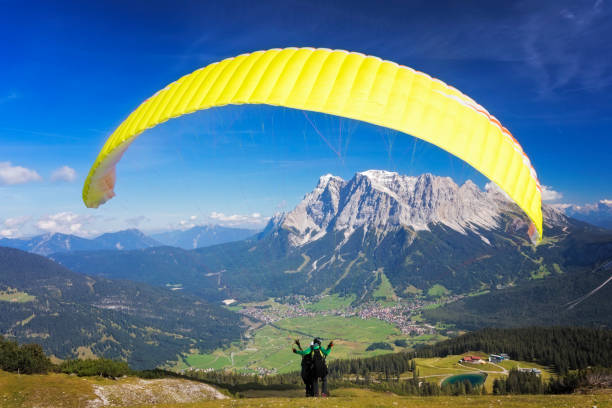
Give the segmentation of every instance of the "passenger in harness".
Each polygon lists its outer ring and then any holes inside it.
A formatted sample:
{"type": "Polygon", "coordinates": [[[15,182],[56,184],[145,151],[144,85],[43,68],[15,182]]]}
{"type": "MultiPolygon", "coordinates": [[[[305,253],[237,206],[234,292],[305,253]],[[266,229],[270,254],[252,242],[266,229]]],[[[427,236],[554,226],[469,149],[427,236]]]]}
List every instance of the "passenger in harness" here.
{"type": "MultiPolygon", "coordinates": [[[[299,350],[293,349],[294,353],[304,356],[309,355],[312,362],[312,370],[313,376],[308,378],[313,378],[313,392],[316,397],[319,392],[319,379],[321,382],[322,389],[321,392],[321,396],[325,397],[329,396],[327,385],[327,374],[328,372],[325,360],[330,351],[333,346],[333,341],[328,344],[327,348],[323,348],[321,345],[321,341],[319,338],[315,338],[311,344],[310,347],[305,350],[299,350]]],[[[307,386],[307,394],[308,392],[308,384],[307,386]]],[[[304,374],[304,368],[302,372],[304,374]]]]}
{"type": "MultiPolygon", "coordinates": [[[[314,366],[311,354],[302,355],[301,368],[301,376],[305,385],[305,391],[306,397],[314,397],[314,366]]],[[[295,343],[301,353],[302,349],[299,339],[296,339],[295,343]]],[[[293,352],[299,354],[294,347],[293,352]]]]}

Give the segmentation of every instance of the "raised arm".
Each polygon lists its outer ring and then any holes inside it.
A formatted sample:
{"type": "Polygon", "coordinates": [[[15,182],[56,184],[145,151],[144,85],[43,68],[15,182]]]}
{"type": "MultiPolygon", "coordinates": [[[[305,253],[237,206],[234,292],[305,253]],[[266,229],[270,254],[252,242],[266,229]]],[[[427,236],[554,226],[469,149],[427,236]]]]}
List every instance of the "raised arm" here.
{"type": "Polygon", "coordinates": [[[334,344],[333,341],[331,341],[326,348],[321,347],[321,349],[322,353],[326,356],[329,355],[334,344]]]}
{"type": "Polygon", "coordinates": [[[311,350],[311,347],[309,347],[305,350],[298,350],[294,348],[293,351],[295,353],[303,356],[304,355],[310,354],[311,350]]]}

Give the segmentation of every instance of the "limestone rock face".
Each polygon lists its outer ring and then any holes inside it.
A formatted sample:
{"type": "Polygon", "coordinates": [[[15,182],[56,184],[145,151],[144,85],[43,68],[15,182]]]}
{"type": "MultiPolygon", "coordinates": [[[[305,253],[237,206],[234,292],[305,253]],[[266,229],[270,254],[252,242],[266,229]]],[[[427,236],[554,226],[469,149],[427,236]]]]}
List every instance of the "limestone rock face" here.
{"type": "MultiPolygon", "coordinates": [[[[306,195],[296,208],[286,214],[274,217],[271,223],[290,232],[288,241],[294,246],[301,246],[321,238],[330,231],[342,232],[346,240],[358,229],[370,230],[382,235],[402,227],[410,227],[416,231],[427,230],[434,224],[440,224],[464,234],[470,231],[477,233],[481,229],[489,230],[499,228],[502,213],[510,211],[520,211],[496,185],[489,183],[483,192],[470,180],[459,186],[451,178],[424,174],[417,177],[404,176],[394,172],[379,170],[369,170],[354,175],[352,179],[346,181],[339,177],[329,174],[321,177],[315,189],[306,195]]],[[[562,224],[566,218],[563,214],[547,207],[544,212],[548,221],[562,224]]]]}

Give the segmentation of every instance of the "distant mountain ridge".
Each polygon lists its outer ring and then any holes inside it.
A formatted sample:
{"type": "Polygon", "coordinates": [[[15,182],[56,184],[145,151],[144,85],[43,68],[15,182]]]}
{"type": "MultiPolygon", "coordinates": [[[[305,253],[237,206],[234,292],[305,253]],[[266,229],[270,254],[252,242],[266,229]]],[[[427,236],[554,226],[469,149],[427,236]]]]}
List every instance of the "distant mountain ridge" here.
{"type": "Polygon", "coordinates": [[[187,249],[193,249],[235,241],[239,241],[254,235],[258,231],[249,229],[225,227],[218,225],[205,225],[201,226],[196,226],[186,230],[178,230],[155,234],[150,237],[165,245],[187,249]]]}
{"type": "Polygon", "coordinates": [[[129,229],[116,232],[103,234],[93,239],[89,239],[67,234],[57,233],[50,233],[37,236],[27,239],[0,239],[0,246],[9,247],[19,249],[40,255],[46,256],[55,253],[77,251],[100,250],[130,250],[161,246],[162,244],[153,239],[136,229],[129,229]]]}
{"type": "Polygon", "coordinates": [[[382,282],[390,282],[396,296],[409,297],[417,293],[427,295],[432,288],[441,286],[450,293],[459,294],[520,284],[533,280],[584,270],[609,256],[612,233],[572,219],[551,207],[544,206],[544,241],[534,246],[527,237],[529,221],[525,214],[497,188],[491,184],[483,191],[470,181],[458,186],[449,178],[426,175],[411,177],[376,170],[356,174],[351,180],[346,181],[331,175],[322,176],[317,185],[291,212],[274,216],[262,232],[246,240],[187,251],[167,247],[122,252],[111,258],[100,252],[53,255],[59,262],[81,272],[113,278],[140,280],[158,285],[173,282],[183,283],[185,289],[216,300],[227,298],[246,300],[297,294],[312,295],[332,293],[356,295],[357,302],[371,300],[382,282]],[[576,247],[585,248],[588,258],[585,262],[575,262],[585,255],[574,251],[576,247]]]}
{"type": "Polygon", "coordinates": [[[164,246],[172,246],[187,249],[193,249],[213,245],[241,240],[253,235],[258,231],[247,229],[226,227],[215,225],[197,226],[187,230],[180,230],[170,231],[149,236],[137,229],[129,229],[103,234],[92,239],[84,238],[73,235],[58,233],[49,233],[28,238],[14,239],[4,238],[0,239],[0,246],[15,248],[45,256],[57,253],[80,251],[111,250],[133,250],[164,246]]]}

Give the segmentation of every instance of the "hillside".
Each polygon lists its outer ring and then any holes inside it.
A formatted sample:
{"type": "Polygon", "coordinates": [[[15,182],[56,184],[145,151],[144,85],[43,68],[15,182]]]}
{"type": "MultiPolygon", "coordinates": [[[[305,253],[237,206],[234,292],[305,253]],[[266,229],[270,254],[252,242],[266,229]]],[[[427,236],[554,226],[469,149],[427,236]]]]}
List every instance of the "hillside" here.
{"type": "Polygon", "coordinates": [[[8,373],[0,370],[0,407],[42,407],[65,408],[81,407],[98,408],[109,406],[130,406],[134,405],[200,402],[213,399],[227,399],[227,396],[221,393],[214,388],[204,383],[182,379],[161,379],[147,380],[130,377],[123,378],[116,380],[93,377],[82,378],[63,374],[30,375],[26,376],[8,373]]]}
{"type": "Polygon", "coordinates": [[[300,398],[300,391],[294,390],[276,392],[271,397],[269,392],[254,391],[251,398],[229,398],[203,383],[185,380],[166,379],[162,380],[142,380],[129,377],[118,380],[107,380],[95,378],[82,378],[59,374],[26,376],[7,373],[0,371],[0,406],[10,408],[52,407],[57,408],[87,407],[92,408],[115,407],[147,407],[184,408],[207,407],[212,408],[261,407],[282,407],[293,406],[326,408],[341,407],[375,408],[391,406],[407,406],[419,408],[456,407],[474,408],[494,406],[524,408],[548,406],[563,407],[588,406],[607,407],[612,406],[612,396],[608,394],[567,395],[491,396],[436,397],[403,397],[391,394],[355,388],[346,388],[335,390],[333,398],[321,399],[312,399],[300,398]]]}
{"type": "Polygon", "coordinates": [[[94,408],[113,407],[205,408],[272,407],[276,408],[291,406],[327,408],[343,407],[356,408],[404,407],[427,408],[447,407],[474,408],[496,406],[514,408],[525,408],[549,406],[560,407],[594,406],[601,407],[612,407],[612,396],[608,394],[567,395],[483,396],[443,397],[403,397],[391,394],[355,388],[346,388],[335,390],[333,398],[321,399],[312,399],[300,398],[298,390],[275,392],[276,396],[270,396],[270,393],[254,392],[251,398],[223,398],[211,387],[202,383],[185,380],[142,380],[131,378],[116,380],[103,380],[95,378],[80,378],[58,374],[48,375],[20,376],[0,371],[0,405],[9,408],[21,408],[46,407],[61,408],[84,407],[94,408]],[[220,399],[213,400],[215,395],[220,399]]]}
{"type": "Polygon", "coordinates": [[[599,267],[593,270],[585,270],[569,274],[564,274],[547,279],[530,281],[516,287],[494,290],[480,296],[468,297],[442,307],[424,311],[424,316],[431,321],[451,324],[470,330],[486,327],[513,327],[529,325],[561,325],[571,321],[574,325],[612,327],[612,284],[608,283],[588,297],[584,297],[604,283],[610,278],[612,268],[599,267]]]}
{"type": "Polygon", "coordinates": [[[240,316],[218,306],[205,303],[201,299],[145,284],[126,281],[114,281],[75,273],[43,257],[13,249],[0,247],[0,333],[10,338],[15,338],[22,342],[36,342],[41,344],[48,353],[60,358],[102,356],[110,358],[125,359],[135,368],[151,368],[177,358],[177,355],[191,349],[210,350],[229,343],[239,338],[242,331],[240,316]]]}
{"type": "Polygon", "coordinates": [[[329,380],[331,398],[303,400],[300,372],[261,377],[229,371],[196,370],[179,374],[161,370],[133,372],[126,364],[109,361],[71,361],[57,366],[50,364],[45,368],[30,364],[25,356],[32,356],[32,345],[18,345],[0,341],[0,366],[12,373],[0,371],[0,405],[10,407],[66,407],[79,406],[94,407],[117,406],[186,407],[217,406],[221,407],[250,406],[405,406],[463,406],[464,402],[470,402],[471,406],[489,406],[494,402],[496,406],[539,406],[544,402],[553,406],[574,406],[586,403],[606,405],[612,401],[608,388],[612,377],[610,369],[601,368],[610,364],[611,330],[561,327],[487,330],[470,333],[417,350],[417,358],[412,352],[391,354],[363,359],[353,358],[329,362],[329,380]],[[511,358],[496,362],[467,363],[460,361],[466,353],[486,359],[483,350],[508,351],[511,358]],[[566,363],[564,369],[581,369],[558,378],[560,365],[549,366],[558,356],[566,363]],[[18,368],[37,368],[47,374],[18,374],[18,368]],[[472,386],[455,382],[470,376],[476,383],[472,386]],[[521,370],[535,370],[538,374],[519,374],[521,370]],[[513,386],[500,391],[500,381],[513,386]],[[525,387],[529,384],[538,385],[537,392],[525,387]],[[15,367],[11,356],[16,357],[21,363],[15,367]],[[577,395],[553,395],[569,393],[580,389],[577,395]],[[522,393],[533,394],[522,398],[522,393]],[[218,402],[207,405],[212,399],[218,402]]]}

